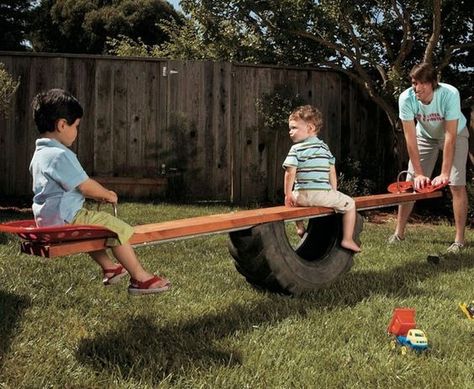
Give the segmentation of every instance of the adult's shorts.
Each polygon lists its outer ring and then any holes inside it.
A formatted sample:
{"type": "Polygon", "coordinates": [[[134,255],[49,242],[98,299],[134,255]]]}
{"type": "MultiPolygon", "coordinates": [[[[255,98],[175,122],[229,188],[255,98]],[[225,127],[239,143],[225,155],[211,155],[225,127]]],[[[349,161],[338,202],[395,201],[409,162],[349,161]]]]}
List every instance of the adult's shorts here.
{"type": "MultiPolygon", "coordinates": [[[[469,146],[468,139],[469,135],[466,127],[456,138],[455,150],[453,158],[453,162],[450,174],[450,185],[457,186],[466,186],[466,169],[469,146]]],[[[439,152],[443,150],[444,144],[444,139],[438,140],[421,137],[417,137],[417,142],[420,158],[420,164],[426,177],[431,177],[438,158],[439,152]]],[[[413,174],[414,170],[410,160],[408,166],[408,171],[413,174]]]]}

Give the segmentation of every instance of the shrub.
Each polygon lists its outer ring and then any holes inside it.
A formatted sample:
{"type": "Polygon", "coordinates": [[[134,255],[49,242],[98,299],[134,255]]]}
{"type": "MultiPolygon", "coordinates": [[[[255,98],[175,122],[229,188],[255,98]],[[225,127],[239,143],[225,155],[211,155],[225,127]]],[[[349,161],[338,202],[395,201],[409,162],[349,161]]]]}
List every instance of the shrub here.
{"type": "Polygon", "coordinates": [[[2,63],[0,63],[0,115],[8,116],[9,105],[12,98],[18,88],[19,84],[20,84],[19,80],[14,80],[12,76],[8,72],[5,68],[5,65],[2,63]]]}
{"type": "Polygon", "coordinates": [[[364,169],[365,175],[363,174],[362,165],[360,161],[347,157],[340,164],[337,169],[339,173],[338,176],[338,190],[351,196],[364,196],[373,194],[376,188],[376,182],[367,177],[367,172],[371,169],[364,169]]]}

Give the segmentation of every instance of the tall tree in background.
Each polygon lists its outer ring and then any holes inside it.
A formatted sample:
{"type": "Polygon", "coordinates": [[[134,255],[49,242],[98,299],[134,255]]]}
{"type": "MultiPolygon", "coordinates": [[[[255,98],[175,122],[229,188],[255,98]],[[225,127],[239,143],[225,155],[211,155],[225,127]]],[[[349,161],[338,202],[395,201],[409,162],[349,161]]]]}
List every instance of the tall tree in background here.
{"type": "Polygon", "coordinates": [[[23,51],[27,49],[27,45],[25,40],[30,18],[30,11],[31,1],[25,0],[9,0],[0,3],[0,50],[11,51],[23,51]]]}
{"type": "Polygon", "coordinates": [[[134,39],[141,39],[144,43],[152,45],[162,43],[169,38],[159,25],[165,21],[179,23],[181,17],[167,1],[161,0],[41,0],[39,4],[34,10],[34,22],[31,30],[30,39],[34,51],[74,53],[104,53],[107,38],[114,38],[121,35],[134,39]]]}
{"type": "Polygon", "coordinates": [[[470,0],[369,0],[363,1],[339,0],[181,0],[181,7],[199,25],[201,33],[197,37],[202,42],[220,46],[222,54],[227,52],[228,60],[262,62],[286,65],[322,66],[343,72],[367,91],[374,102],[384,110],[391,125],[395,151],[404,151],[398,144],[404,141],[399,125],[396,101],[399,94],[408,84],[407,74],[414,63],[424,59],[433,63],[440,71],[453,76],[464,70],[472,77],[469,68],[472,64],[473,34],[474,17],[470,0]],[[242,35],[245,39],[230,39],[229,32],[242,35]]]}

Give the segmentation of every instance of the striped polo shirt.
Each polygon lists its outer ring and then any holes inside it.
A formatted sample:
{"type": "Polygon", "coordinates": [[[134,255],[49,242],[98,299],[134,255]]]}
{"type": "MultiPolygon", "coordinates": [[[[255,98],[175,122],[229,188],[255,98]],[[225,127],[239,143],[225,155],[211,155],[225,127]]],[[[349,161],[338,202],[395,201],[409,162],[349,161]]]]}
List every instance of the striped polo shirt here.
{"type": "Polygon", "coordinates": [[[297,167],[294,190],[328,190],[332,189],[329,180],[330,166],[335,164],[335,159],[326,144],[316,136],[312,136],[299,143],[294,144],[291,148],[283,164],[283,168],[292,167],[297,167]]]}

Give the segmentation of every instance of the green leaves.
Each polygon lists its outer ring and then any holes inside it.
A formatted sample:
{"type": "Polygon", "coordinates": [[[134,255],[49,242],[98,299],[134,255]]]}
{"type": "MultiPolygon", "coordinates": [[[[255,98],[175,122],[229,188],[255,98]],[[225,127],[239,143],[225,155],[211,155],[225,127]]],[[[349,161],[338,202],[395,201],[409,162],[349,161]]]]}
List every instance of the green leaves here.
{"type": "Polygon", "coordinates": [[[160,24],[165,21],[173,21],[177,23],[182,23],[182,16],[175,11],[165,0],[140,0],[136,1],[126,0],[107,0],[103,1],[93,0],[80,0],[76,1],[64,0],[43,0],[34,11],[34,18],[35,22],[32,29],[31,39],[34,49],[38,51],[82,53],[104,53],[106,39],[117,39],[121,34],[135,41],[141,40],[145,45],[154,45],[163,43],[168,39],[168,35],[161,29],[160,24]]]}
{"type": "Polygon", "coordinates": [[[30,16],[29,12],[30,4],[30,0],[13,0],[9,1],[0,2],[0,50],[26,50],[26,42],[24,41],[26,30],[30,20],[30,16]]]}
{"type": "Polygon", "coordinates": [[[293,90],[292,86],[283,84],[275,87],[275,89],[270,93],[264,94],[262,98],[257,100],[256,105],[263,122],[264,127],[271,131],[288,131],[288,118],[291,112],[297,107],[305,103],[304,102],[303,98],[293,90]]]}
{"type": "Polygon", "coordinates": [[[0,63],[0,115],[5,115],[3,116],[8,117],[8,112],[10,101],[12,97],[15,93],[20,83],[19,80],[14,80],[11,75],[6,71],[4,63],[0,63]]]}

